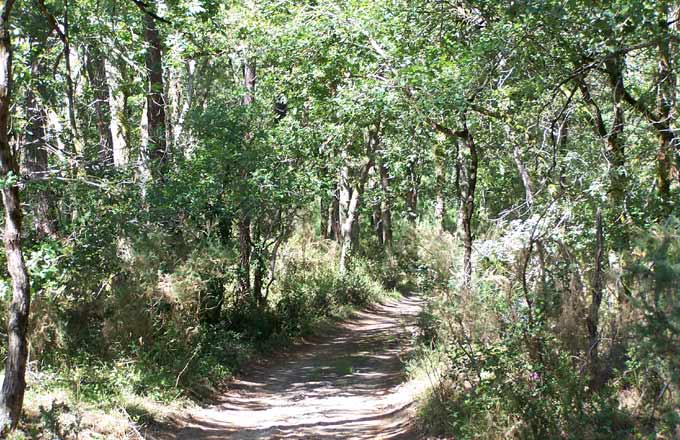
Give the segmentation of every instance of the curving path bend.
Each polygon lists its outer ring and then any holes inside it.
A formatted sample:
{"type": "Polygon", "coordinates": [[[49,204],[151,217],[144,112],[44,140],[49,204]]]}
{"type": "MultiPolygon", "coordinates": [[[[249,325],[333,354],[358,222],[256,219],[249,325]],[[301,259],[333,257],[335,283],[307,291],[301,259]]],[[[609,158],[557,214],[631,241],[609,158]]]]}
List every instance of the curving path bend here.
{"type": "Polygon", "coordinates": [[[211,407],[199,409],[186,416],[181,429],[160,437],[167,440],[268,439],[318,439],[322,440],[359,439],[418,439],[411,422],[414,398],[428,386],[425,380],[405,382],[402,360],[412,345],[415,319],[421,308],[421,300],[416,297],[404,297],[357,313],[329,334],[301,345],[292,352],[275,357],[232,383],[211,407]]]}

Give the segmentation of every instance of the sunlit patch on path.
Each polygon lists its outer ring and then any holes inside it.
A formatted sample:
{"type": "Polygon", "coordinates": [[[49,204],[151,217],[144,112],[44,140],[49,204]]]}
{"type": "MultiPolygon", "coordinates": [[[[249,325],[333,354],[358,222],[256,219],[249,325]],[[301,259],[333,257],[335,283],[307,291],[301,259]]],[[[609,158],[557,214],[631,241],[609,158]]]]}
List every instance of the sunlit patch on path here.
{"type": "Polygon", "coordinates": [[[196,411],[187,418],[186,426],[174,434],[164,437],[172,440],[245,439],[407,439],[417,438],[412,429],[411,420],[413,399],[425,386],[425,382],[404,382],[402,359],[411,344],[413,325],[421,304],[419,299],[411,297],[377,306],[371,310],[359,312],[330,335],[317,342],[305,344],[289,356],[272,360],[269,365],[261,367],[236,381],[224,395],[211,407],[196,411]]]}

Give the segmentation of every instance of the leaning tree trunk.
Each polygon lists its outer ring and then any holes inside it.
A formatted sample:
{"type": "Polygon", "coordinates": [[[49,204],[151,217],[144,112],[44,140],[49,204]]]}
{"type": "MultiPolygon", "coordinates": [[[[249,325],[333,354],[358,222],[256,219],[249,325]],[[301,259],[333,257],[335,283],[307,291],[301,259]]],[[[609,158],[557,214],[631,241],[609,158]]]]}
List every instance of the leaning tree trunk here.
{"type": "MultiPolygon", "coordinates": [[[[5,364],[5,373],[0,394],[0,436],[4,438],[9,431],[15,428],[19,420],[22,408],[25,389],[25,375],[28,349],[27,344],[27,334],[30,304],[30,287],[28,274],[24,261],[21,245],[21,234],[22,212],[18,185],[10,185],[1,190],[5,214],[4,238],[8,271],[12,280],[12,298],[8,313],[8,337],[7,356],[5,364]]],[[[11,100],[12,66],[12,55],[10,37],[10,14],[14,1],[6,0],[0,11],[0,172],[3,179],[7,179],[12,175],[18,178],[19,172],[18,165],[9,143],[8,123],[11,100]]]]}

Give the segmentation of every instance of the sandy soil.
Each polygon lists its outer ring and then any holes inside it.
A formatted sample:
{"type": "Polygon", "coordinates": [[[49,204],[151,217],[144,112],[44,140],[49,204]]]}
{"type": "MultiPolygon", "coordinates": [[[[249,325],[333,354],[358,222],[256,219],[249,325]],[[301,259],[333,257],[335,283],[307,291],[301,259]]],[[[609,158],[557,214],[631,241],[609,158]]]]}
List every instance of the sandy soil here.
{"type": "Polygon", "coordinates": [[[418,439],[411,423],[414,397],[426,388],[426,381],[405,381],[402,361],[411,346],[415,319],[422,303],[417,297],[406,297],[356,313],[354,317],[326,335],[300,345],[293,352],[277,356],[232,383],[227,390],[212,406],[196,410],[187,415],[175,432],[163,434],[160,438],[167,440],[270,439],[418,439]]]}

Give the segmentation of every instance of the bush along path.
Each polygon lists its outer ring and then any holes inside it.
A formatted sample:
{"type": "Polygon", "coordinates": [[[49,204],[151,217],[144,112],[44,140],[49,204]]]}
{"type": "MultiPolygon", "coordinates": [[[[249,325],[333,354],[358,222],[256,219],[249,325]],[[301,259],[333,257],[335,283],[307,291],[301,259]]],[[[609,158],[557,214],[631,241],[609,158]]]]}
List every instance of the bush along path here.
{"type": "Polygon", "coordinates": [[[302,344],[295,350],[271,358],[233,382],[212,406],[195,410],[183,417],[179,429],[157,435],[157,440],[260,439],[404,439],[417,438],[412,426],[413,404],[415,396],[424,390],[427,384],[423,381],[406,381],[403,368],[403,360],[412,347],[416,318],[421,308],[421,299],[411,296],[387,302],[359,312],[327,334],[302,344]]]}

